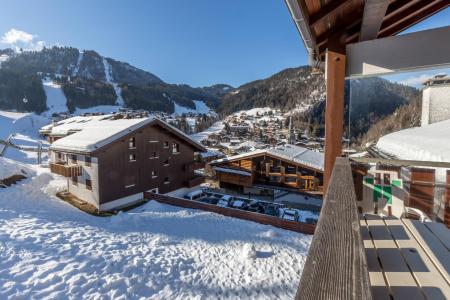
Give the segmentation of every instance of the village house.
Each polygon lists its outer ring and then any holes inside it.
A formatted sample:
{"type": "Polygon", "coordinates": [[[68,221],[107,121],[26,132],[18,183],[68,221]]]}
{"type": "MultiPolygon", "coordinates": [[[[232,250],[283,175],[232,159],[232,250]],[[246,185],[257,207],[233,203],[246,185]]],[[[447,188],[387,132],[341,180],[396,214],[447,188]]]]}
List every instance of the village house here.
{"type": "Polygon", "coordinates": [[[201,160],[201,152],[207,151],[204,147],[196,142],[180,131],[157,118],[149,117],[128,118],[117,114],[110,115],[75,117],[64,120],[42,128],[40,132],[47,137],[52,144],[49,149],[50,170],[54,173],[67,177],[67,189],[70,194],[93,205],[100,211],[107,211],[130,205],[142,199],[142,193],[149,190],[158,193],[166,193],[184,187],[191,187],[202,183],[204,178],[195,174],[194,169],[204,168],[204,164],[201,160]]]}
{"type": "Polygon", "coordinates": [[[209,164],[215,172],[222,188],[234,189],[243,192],[247,188],[257,185],[262,185],[276,187],[292,188],[300,191],[320,193],[322,191],[323,179],[323,154],[304,148],[288,144],[283,146],[262,150],[258,150],[214,161],[209,164]]]}

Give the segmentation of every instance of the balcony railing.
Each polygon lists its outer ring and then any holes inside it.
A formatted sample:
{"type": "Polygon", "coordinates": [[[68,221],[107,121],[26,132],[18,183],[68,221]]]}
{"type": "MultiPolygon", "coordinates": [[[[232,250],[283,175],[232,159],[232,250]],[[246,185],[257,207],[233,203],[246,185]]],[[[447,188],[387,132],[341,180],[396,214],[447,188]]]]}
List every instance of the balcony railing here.
{"type": "Polygon", "coordinates": [[[60,163],[50,163],[50,171],[53,173],[66,177],[70,177],[81,176],[82,174],[82,167],[79,165],[71,165],[60,163]]]}
{"type": "Polygon", "coordinates": [[[363,241],[361,236],[354,185],[349,160],[337,157],[314,236],[304,268],[297,293],[295,299],[366,299],[371,300],[372,296],[363,241]]]}

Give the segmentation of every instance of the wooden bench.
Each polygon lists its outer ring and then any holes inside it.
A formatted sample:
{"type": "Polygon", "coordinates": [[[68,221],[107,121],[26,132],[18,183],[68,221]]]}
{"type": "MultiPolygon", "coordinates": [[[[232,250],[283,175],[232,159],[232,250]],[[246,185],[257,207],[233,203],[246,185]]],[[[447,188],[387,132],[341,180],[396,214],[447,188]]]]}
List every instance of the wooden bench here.
{"type": "Polygon", "coordinates": [[[450,254],[448,246],[448,240],[450,236],[450,230],[443,228],[438,223],[423,223],[413,220],[388,217],[383,218],[377,215],[368,215],[360,216],[361,232],[364,242],[369,272],[369,277],[372,289],[373,299],[389,299],[389,295],[394,299],[450,299],[450,285],[449,281],[450,259],[450,254]]]}

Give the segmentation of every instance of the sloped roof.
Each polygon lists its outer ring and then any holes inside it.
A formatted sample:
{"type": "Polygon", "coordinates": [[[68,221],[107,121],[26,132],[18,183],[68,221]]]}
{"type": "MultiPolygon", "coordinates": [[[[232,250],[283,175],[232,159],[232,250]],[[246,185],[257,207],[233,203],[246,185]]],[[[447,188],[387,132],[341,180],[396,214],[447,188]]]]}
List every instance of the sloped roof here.
{"type": "Polygon", "coordinates": [[[324,157],[323,153],[314,151],[306,148],[294,145],[288,144],[286,145],[280,146],[263,150],[258,150],[229,157],[212,161],[211,164],[214,165],[218,165],[221,163],[234,161],[253,157],[263,155],[268,155],[277,158],[293,162],[294,163],[303,165],[320,171],[324,171],[324,157]]]}
{"type": "MultiPolygon", "coordinates": [[[[57,128],[58,132],[68,132],[72,130],[79,130],[76,132],[66,136],[54,142],[50,147],[51,150],[58,150],[72,152],[80,152],[89,153],[97,150],[113,142],[142,127],[151,123],[157,124],[181,138],[193,146],[201,151],[207,151],[204,147],[179,130],[173,127],[161,120],[153,117],[124,119],[103,118],[98,118],[84,123],[78,127],[68,126],[75,123],[67,122],[59,128],[55,127],[52,131],[57,128]]],[[[78,120],[78,117],[68,119],[73,119],[78,120]]]]}

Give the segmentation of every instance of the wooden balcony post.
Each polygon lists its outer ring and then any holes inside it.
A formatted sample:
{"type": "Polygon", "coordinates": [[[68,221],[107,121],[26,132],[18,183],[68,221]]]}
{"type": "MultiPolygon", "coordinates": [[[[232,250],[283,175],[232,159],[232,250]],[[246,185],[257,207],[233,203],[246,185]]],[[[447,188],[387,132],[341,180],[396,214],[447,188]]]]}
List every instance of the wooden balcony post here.
{"type": "Polygon", "coordinates": [[[345,73],[345,62],[346,64],[345,47],[343,41],[343,36],[334,36],[330,41],[326,56],[326,98],[325,125],[325,150],[324,173],[324,191],[326,192],[336,157],[340,157],[342,153],[342,139],[344,123],[344,95],[345,73]]]}

